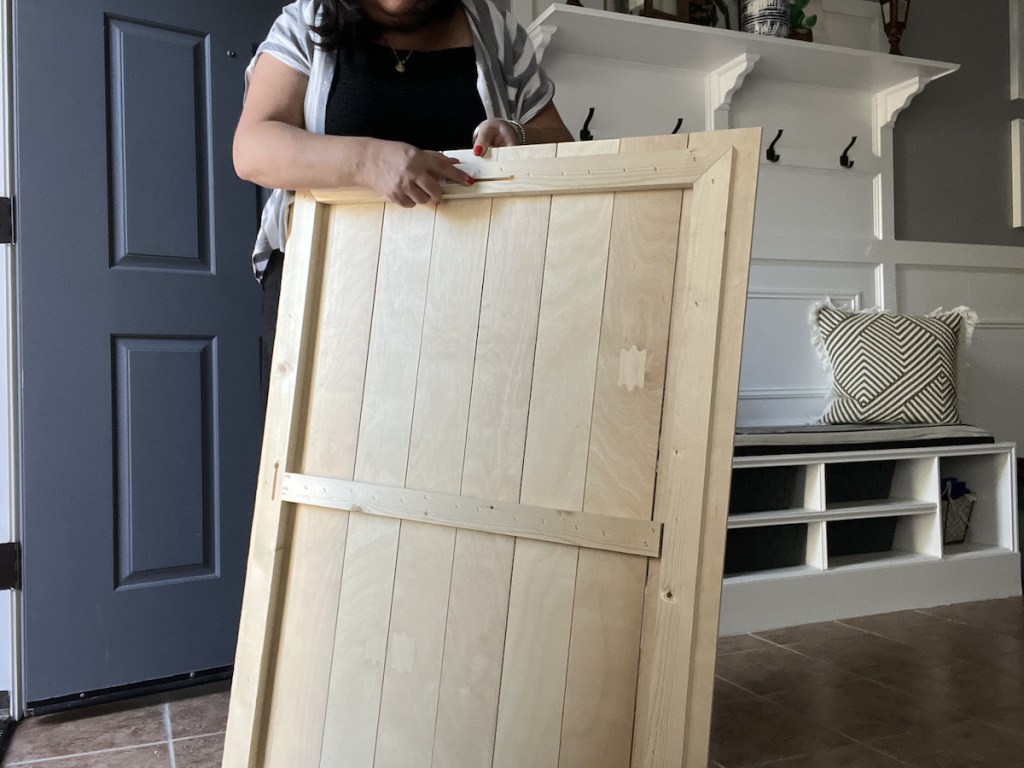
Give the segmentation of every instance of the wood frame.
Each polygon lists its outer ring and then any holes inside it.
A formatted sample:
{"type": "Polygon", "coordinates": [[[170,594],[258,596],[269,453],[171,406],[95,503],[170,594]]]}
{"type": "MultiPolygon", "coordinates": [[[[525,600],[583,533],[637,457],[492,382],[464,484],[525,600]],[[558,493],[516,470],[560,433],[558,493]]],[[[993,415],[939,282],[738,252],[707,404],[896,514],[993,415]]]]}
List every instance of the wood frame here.
{"type": "MultiPolygon", "coordinates": [[[[293,211],[223,765],[227,768],[521,765],[655,768],[706,765],[737,389],[761,131],[745,130],[508,149],[473,167],[474,176],[503,179],[448,191],[441,205],[401,212],[352,192],[300,193],[293,211]],[[426,284],[430,249],[445,255],[454,246],[475,254],[474,241],[527,260],[539,242],[544,291],[537,282],[533,355],[521,354],[534,373],[524,448],[454,425],[467,468],[461,482],[449,482],[432,455],[446,451],[447,422],[397,418],[413,442],[396,473],[393,449],[378,448],[364,435],[395,433],[398,390],[405,378],[443,400],[454,386],[438,368],[408,368],[399,313],[423,325],[422,299],[381,299],[394,285],[426,284]],[[612,319],[613,308],[648,300],[641,294],[615,295],[611,271],[642,272],[645,254],[667,244],[669,274],[646,278],[665,297],[662,363],[646,356],[646,377],[626,345],[649,324],[643,307],[612,319]],[[641,507],[632,506],[633,483],[614,459],[642,431],[650,435],[649,495],[641,507]],[[382,254],[399,241],[402,265],[335,263],[367,241],[382,254]],[[583,444],[559,426],[569,409],[588,419],[619,418],[613,429],[590,432],[583,444]],[[639,227],[652,194],[676,203],[670,226],[639,227]],[[560,237],[560,253],[581,254],[598,265],[590,274],[543,257],[560,237]],[[629,392],[650,401],[640,417],[628,408],[606,413],[594,406],[629,392]],[[586,487],[574,488],[565,460],[582,448],[586,487]],[[486,641],[499,649],[498,667],[482,663],[466,644],[486,641]],[[617,711],[588,711],[613,689],[624,695],[617,711]],[[597,373],[586,383],[548,370],[583,370],[597,362],[597,373]],[[628,255],[617,267],[588,255],[602,250],[628,255]],[[444,213],[459,227],[422,237],[444,213]],[[588,470],[606,449],[614,461],[607,471],[588,470]],[[518,461],[522,479],[505,480],[500,470],[518,461]],[[484,678],[494,683],[493,697],[480,705],[484,678]],[[514,219],[504,230],[494,221],[506,213],[514,219]],[[448,679],[473,672],[472,685],[448,679]]],[[[447,344],[456,326],[484,335],[484,320],[468,316],[456,293],[480,295],[480,269],[468,265],[435,278],[445,302],[427,307],[442,334],[413,342],[447,344]]],[[[492,299],[516,310],[498,278],[484,285],[481,313],[492,299]]],[[[455,365],[490,365],[478,340],[477,362],[443,358],[455,365]]],[[[502,377],[515,360],[502,359],[491,371],[502,377]]],[[[525,261],[506,261],[508,274],[526,271],[525,261]]]]}

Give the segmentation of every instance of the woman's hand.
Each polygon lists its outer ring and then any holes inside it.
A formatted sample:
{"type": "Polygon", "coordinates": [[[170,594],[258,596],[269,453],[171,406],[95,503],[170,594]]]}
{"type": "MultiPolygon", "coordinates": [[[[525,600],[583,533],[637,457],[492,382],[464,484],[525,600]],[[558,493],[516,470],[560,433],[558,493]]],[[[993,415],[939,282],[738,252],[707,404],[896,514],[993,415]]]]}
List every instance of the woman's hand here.
{"type": "Polygon", "coordinates": [[[454,165],[460,161],[437,152],[419,150],[411,145],[392,141],[375,141],[372,146],[361,174],[363,185],[373,188],[390,202],[406,207],[427,203],[440,203],[442,195],[441,181],[446,180],[466,186],[473,184],[475,180],[454,165]]]}
{"type": "Polygon", "coordinates": [[[481,123],[474,131],[474,145],[473,150],[475,155],[482,155],[490,148],[516,146],[520,145],[520,137],[515,127],[506,120],[498,118],[490,118],[481,123]]]}

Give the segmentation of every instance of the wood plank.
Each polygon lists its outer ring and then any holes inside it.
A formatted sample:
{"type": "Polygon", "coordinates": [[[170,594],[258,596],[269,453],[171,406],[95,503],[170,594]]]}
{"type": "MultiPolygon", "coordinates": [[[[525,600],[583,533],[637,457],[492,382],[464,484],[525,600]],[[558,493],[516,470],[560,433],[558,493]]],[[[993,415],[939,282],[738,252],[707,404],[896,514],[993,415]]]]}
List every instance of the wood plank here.
{"type": "Polygon", "coordinates": [[[558,765],[563,768],[622,768],[629,765],[631,747],[644,590],[647,573],[647,559],[581,548],[577,571],[563,714],[561,721],[561,746],[558,765]]]}
{"type": "Polygon", "coordinates": [[[489,200],[468,200],[441,204],[437,209],[425,311],[406,487],[446,493],[458,493],[461,488],[480,310],[482,284],[491,205],[489,200]]]}
{"type": "Polygon", "coordinates": [[[330,695],[325,712],[323,746],[319,764],[323,768],[354,768],[373,765],[385,661],[399,538],[399,522],[352,513],[349,517],[349,527],[330,677],[330,695]]]}
{"type": "Polygon", "coordinates": [[[756,191],[761,142],[760,129],[744,129],[691,136],[690,146],[695,149],[731,147],[734,157],[731,179],[726,261],[721,282],[722,294],[718,336],[720,345],[716,361],[718,380],[715,394],[712,398],[711,433],[709,444],[709,468],[703,515],[705,520],[695,590],[698,596],[695,602],[696,623],[691,669],[689,723],[684,764],[703,764],[707,757],[711,725],[714,678],[729,497],[742,341],[745,316],[756,191]]]}
{"type": "Polygon", "coordinates": [[[456,531],[407,521],[402,526],[396,573],[379,724],[377,735],[376,768],[429,768],[433,749],[434,732],[456,531]]]}
{"type": "MultiPolygon", "coordinates": [[[[461,485],[490,203],[487,199],[446,203],[437,206],[422,337],[406,487],[457,494],[461,485]]],[[[456,535],[456,530],[406,521],[402,526],[381,707],[376,764],[377,768],[429,768],[431,763],[456,535]]]]}
{"type": "Polygon", "coordinates": [[[385,215],[372,326],[354,479],[399,486],[404,484],[407,466],[435,215],[435,206],[422,206],[406,209],[388,204],[385,215]]]}
{"type": "MultiPolygon", "coordinates": [[[[519,496],[536,340],[538,316],[550,206],[549,197],[493,201],[481,307],[462,492],[468,495],[515,501],[519,496]]],[[[555,148],[549,145],[522,150],[552,156],[555,148]]]]}
{"type": "Polygon", "coordinates": [[[291,528],[291,507],[280,500],[277,487],[285,471],[292,468],[301,443],[300,426],[308,383],[306,379],[307,356],[310,352],[310,316],[317,306],[313,296],[318,288],[322,262],[322,209],[310,196],[298,195],[293,210],[294,232],[288,243],[277,335],[279,341],[274,356],[250,547],[225,742],[223,765],[229,768],[257,768],[266,734],[266,710],[271,702],[273,664],[284,583],[283,574],[291,528]]]}
{"type": "MultiPolygon", "coordinates": [[[[633,759],[634,766],[706,764],[722,560],[738,370],[738,345],[743,332],[731,310],[742,320],[749,252],[728,232],[748,233],[752,223],[753,177],[747,174],[739,187],[733,177],[733,150],[693,186],[687,239],[681,245],[674,300],[660,459],[661,463],[655,508],[656,519],[666,522],[663,558],[651,566],[645,611],[633,759]],[[749,197],[750,205],[729,211],[734,189],[749,197]],[[712,579],[703,558],[708,553],[718,564],[718,574],[712,579]]],[[[745,168],[757,169],[750,153],[744,155],[745,168]]],[[[748,131],[742,141],[757,139],[757,131],[748,131]]]]}
{"type": "Polygon", "coordinates": [[[658,557],[662,527],[660,523],[633,519],[623,516],[600,515],[423,491],[289,473],[282,484],[282,497],[289,501],[340,510],[464,529],[651,557],[658,557]]]}
{"type": "Polygon", "coordinates": [[[493,758],[495,728],[515,539],[465,530],[457,532],[447,624],[432,760],[432,768],[445,768],[449,766],[490,766],[493,758]]]}
{"type": "MultiPolygon", "coordinates": [[[[582,508],[595,388],[596,371],[614,195],[609,193],[553,197],[540,312],[523,477],[522,502],[576,511],[582,508]]],[[[614,152],[618,144],[613,141],[560,146],[559,152],[614,152]]]]}
{"type": "MultiPolygon", "coordinates": [[[[388,204],[385,209],[372,322],[355,465],[355,480],[401,485],[406,473],[435,211],[431,205],[407,209],[388,204]]],[[[340,600],[321,766],[370,768],[374,763],[401,525],[399,521],[373,516],[353,514],[350,520],[340,600]]]]}
{"type": "Polygon", "coordinates": [[[515,549],[494,751],[493,768],[549,768],[557,764],[561,733],[561,717],[578,552],[577,548],[535,541],[517,540],[515,549]]]}
{"type": "MultiPolygon", "coordinates": [[[[556,159],[528,159],[520,147],[506,159],[477,159],[460,163],[461,167],[475,177],[483,180],[470,187],[454,184],[445,186],[443,193],[446,200],[512,196],[575,194],[607,191],[610,186],[618,190],[665,189],[691,186],[718,159],[719,152],[638,152],[620,155],[602,153],[595,142],[563,144],[556,159]]],[[[332,204],[381,202],[381,196],[372,190],[360,188],[316,189],[312,193],[319,202],[332,204]]]]}
{"type": "MultiPolygon", "coordinates": [[[[520,502],[524,504],[554,505],[569,510],[582,508],[609,239],[613,194],[558,196],[552,200],[520,502]]],[[[558,765],[578,550],[519,538],[516,545],[506,647],[499,706],[494,768],[558,765]]],[[[614,141],[589,144],[558,145],[559,156],[615,151],[614,141]]]]}
{"type": "MultiPolygon", "coordinates": [[[[495,200],[491,212],[461,492],[503,501],[518,500],[547,226],[550,201],[539,196],[531,199],[495,200]]],[[[457,766],[488,766],[492,764],[513,557],[514,539],[462,529],[457,533],[432,762],[434,768],[457,766]]],[[[534,146],[494,151],[494,156],[551,157],[554,146],[534,146]]]]}
{"type": "Polygon", "coordinates": [[[324,266],[315,348],[311,363],[311,385],[305,421],[305,438],[301,464],[303,472],[351,479],[353,475],[375,290],[384,210],[383,204],[330,209],[326,262],[324,266]]]}
{"type": "MultiPolygon", "coordinates": [[[[327,242],[317,314],[317,332],[310,362],[310,381],[303,448],[297,463],[344,477],[353,477],[360,407],[380,242],[383,205],[353,206],[343,214],[332,210],[327,222],[327,242]]],[[[275,673],[275,695],[270,708],[264,766],[316,765],[319,761],[324,728],[323,717],[329,695],[330,669],[346,545],[348,515],[300,505],[296,509],[295,531],[289,548],[303,556],[289,558],[275,673]]]]}
{"type": "MultiPolygon", "coordinates": [[[[681,190],[616,193],[612,225],[584,503],[584,512],[651,519],[656,465],[668,341],[668,330],[682,199],[681,190]],[[622,373],[623,351],[635,349],[644,351],[638,386],[625,386],[622,373]]],[[[562,726],[561,768],[622,768],[630,759],[647,560],[580,550],[562,726]]],[[[664,145],[659,138],[633,138],[620,140],[620,152],[636,151],[664,145]]]]}
{"type": "Polygon", "coordinates": [[[349,515],[301,505],[296,507],[291,550],[302,555],[289,557],[289,570],[284,597],[274,676],[274,695],[270,703],[265,748],[261,768],[290,768],[297,765],[318,766],[324,729],[324,713],[328,697],[328,687],[349,515]]]}

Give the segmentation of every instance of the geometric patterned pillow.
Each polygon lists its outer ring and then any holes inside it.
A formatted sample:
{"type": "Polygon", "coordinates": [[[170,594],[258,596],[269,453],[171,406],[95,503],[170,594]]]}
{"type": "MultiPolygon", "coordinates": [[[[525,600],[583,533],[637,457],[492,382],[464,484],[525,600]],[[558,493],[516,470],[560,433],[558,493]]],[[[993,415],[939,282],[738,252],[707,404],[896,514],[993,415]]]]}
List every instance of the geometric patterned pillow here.
{"type": "Polygon", "coordinates": [[[957,381],[959,368],[958,353],[966,344],[977,320],[977,314],[963,306],[944,313],[941,308],[927,316],[908,316],[873,310],[856,312],[837,308],[828,303],[817,305],[812,313],[812,335],[832,382],[832,399],[819,421],[826,424],[898,423],[959,424],[957,381]]]}

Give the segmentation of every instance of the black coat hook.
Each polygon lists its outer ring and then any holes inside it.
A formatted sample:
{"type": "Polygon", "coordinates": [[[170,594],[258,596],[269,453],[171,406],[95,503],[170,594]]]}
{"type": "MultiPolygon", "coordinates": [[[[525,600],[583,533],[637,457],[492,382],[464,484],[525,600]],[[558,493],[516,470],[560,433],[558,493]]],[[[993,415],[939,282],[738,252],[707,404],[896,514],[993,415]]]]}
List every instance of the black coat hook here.
{"type": "Polygon", "coordinates": [[[588,141],[593,140],[593,136],[589,129],[589,125],[595,113],[595,108],[591,107],[589,110],[588,115],[579,134],[581,141],[588,141]]]}
{"type": "Polygon", "coordinates": [[[776,136],[767,149],[766,154],[766,159],[774,163],[779,161],[780,155],[775,150],[775,145],[783,134],[783,129],[779,129],[776,136]]]}
{"type": "Polygon", "coordinates": [[[846,147],[840,157],[840,163],[843,168],[849,169],[854,166],[855,161],[850,160],[848,153],[851,148],[853,147],[857,140],[857,136],[854,136],[851,141],[846,147]]]}
{"type": "Polygon", "coordinates": [[[684,119],[682,118],[678,118],[677,122],[674,128],[671,132],[673,135],[678,133],[683,123],[684,119]]]}

